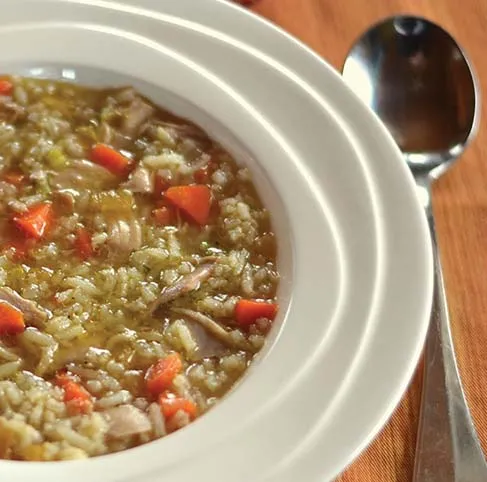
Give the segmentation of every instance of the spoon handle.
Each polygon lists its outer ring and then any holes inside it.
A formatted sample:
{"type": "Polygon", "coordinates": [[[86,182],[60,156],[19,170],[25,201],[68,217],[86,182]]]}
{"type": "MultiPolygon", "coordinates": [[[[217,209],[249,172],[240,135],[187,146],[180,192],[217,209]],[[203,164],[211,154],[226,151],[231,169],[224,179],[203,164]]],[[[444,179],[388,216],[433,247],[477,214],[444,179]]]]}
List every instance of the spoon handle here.
{"type": "Polygon", "coordinates": [[[433,246],[435,269],[435,289],[431,322],[425,348],[423,392],[413,482],[487,482],[487,467],[463,391],[455,356],[450,327],[448,309],[436,236],[434,219],[431,212],[427,211],[433,246]]]}

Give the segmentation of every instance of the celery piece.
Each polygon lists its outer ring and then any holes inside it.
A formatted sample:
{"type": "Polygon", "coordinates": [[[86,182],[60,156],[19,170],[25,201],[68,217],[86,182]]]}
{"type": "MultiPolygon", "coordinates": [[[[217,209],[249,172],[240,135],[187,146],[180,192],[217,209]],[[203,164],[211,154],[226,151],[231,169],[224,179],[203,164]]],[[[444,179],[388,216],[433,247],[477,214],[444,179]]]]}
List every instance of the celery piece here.
{"type": "Polygon", "coordinates": [[[66,167],[68,162],[65,155],[60,147],[53,147],[47,154],[47,160],[50,167],[55,170],[60,170],[66,167]]]}

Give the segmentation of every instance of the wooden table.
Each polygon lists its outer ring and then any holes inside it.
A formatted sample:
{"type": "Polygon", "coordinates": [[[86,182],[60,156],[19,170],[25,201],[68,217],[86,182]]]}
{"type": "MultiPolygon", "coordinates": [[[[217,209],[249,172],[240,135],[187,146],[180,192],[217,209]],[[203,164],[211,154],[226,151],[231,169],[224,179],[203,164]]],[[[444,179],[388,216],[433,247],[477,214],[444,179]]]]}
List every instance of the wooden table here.
{"type": "MultiPolygon", "coordinates": [[[[437,226],[453,328],[453,332],[460,368],[470,406],[482,440],[483,449],[487,452],[487,156],[484,157],[487,144],[487,125],[482,123],[478,137],[463,157],[436,185],[434,203],[437,226]]],[[[483,92],[487,92],[487,58],[485,52],[487,29],[487,0],[258,0],[254,10],[275,22],[313,48],[339,70],[352,41],[372,23],[386,16],[399,13],[412,13],[422,15],[439,23],[454,35],[469,54],[480,78],[483,92]]],[[[339,478],[339,482],[411,482],[421,391],[421,373],[419,369],[407,394],[391,420],[377,439],[361,457],[339,478]]],[[[482,118],[487,118],[484,105],[482,109],[482,118]]]]}

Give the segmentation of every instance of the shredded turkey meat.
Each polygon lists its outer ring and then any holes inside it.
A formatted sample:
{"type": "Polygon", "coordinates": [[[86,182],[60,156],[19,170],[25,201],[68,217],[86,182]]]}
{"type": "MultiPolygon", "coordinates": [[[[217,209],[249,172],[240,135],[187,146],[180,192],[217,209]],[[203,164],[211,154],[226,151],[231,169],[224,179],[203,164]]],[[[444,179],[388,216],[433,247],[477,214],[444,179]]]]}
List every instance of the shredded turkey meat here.
{"type": "Polygon", "coordinates": [[[227,346],[232,348],[236,348],[244,350],[248,350],[250,347],[249,343],[245,340],[240,341],[233,337],[232,334],[221,325],[205,314],[193,310],[182,308],[172,308],[173,312],[187,317],[200,325],[211,335],[227,346]]]}
{"type": "Polygon", "coordinates": [[[63,190],[76,188],[80,189],[81,188],[87,189],[105,182],[109,182],[115,178],[107,169],[87,160],[77,160],[72,162],[71,166],[57,173],[52,177],[51,186],[59,190],[63,190]]]}
{"type": "Polygon", "coordinates": [[[0,290],[0,300],[8,303],[22,312],[27,323],[37,326],[42,324],[46,321],[48,316],[47,312],[42,309],[33,301],[25,299],[15,291],[7,287],[2,287],[0,290]]]}
{"type": "Polygon", "coordinates": [[[136,97],[130,104],[128,108],[125,110],[121,127],[120,132],[125,136],[132,138],[136,137],[141,129],[144,123],[150,118],[154,111],[154,108],[139,97],[136,97]]]}
{"type": "Polygon", "coordinates": [[[108,409],[104,412],[109,424],[107,436],[117,439],[140,434],[146,433],[152,430],[152,425],[148,416],[141,410],[131,405],[121,405],[116,407],[108,409]]]}
{"type": "Polygon", "coordinates": [[[140,223],[133,219],[131,220],[120,220],[112,222],[109,228],[108,244],[114,251],[117,255],[129,253],[140,248],[142,244],[142,231],[140,223]]]}
{"type": "Polygon", "coordinates": [[[214,264],[207,263],[199,266],[192,272],[182,277],[173,284],[163,289],[162,293],[152,306],[152,311],[155,311],[160,306],[168,303],[185,294],[198,289],[202,282],[206,281],[210,276],[214,266],[214,264]]]}
{"type": "Polygon", "coordinates": [[[123,186],[130,191],[134,193],[147,194],[151,194],[154,190],[154,186],[153,177],[148,169],[142,166],[139,166],[132,172],[127,182],[123,186]]]}

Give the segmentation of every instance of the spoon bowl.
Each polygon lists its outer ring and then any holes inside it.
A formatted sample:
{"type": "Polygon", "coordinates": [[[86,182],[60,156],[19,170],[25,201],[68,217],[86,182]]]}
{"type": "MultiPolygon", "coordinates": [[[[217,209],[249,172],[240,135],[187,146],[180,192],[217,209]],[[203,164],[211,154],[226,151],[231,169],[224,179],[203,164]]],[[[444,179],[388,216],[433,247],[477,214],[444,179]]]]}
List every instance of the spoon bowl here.
{"type": "Polygon", "coordinates": [[[477,132],[479,113],[479,88],[471,65],[463,51],[448,32],[424,18],[403,16],[390,18],[378,23],[366,32],[352,48],[344,64],[343,75],[346,81],[361,98],[381,119],[387,127],[404,154],[406,160],[414,174],[426,174],[434,178],[442,174],[462,152],[477,132]]]}
{"type": "Polygon", "coordinates": [[[431,199],[431,183],[445,172],[462,153],[477,132],[480,108],[478,83],[466,55],[450,34],[439,26],[423,18],[418,17],[396,16],[384,20],[371,27],[353,46],[345,62],[343,72],[344,79],[356,93],[380,118],[392,134],[414,176],[430,227],[435,266],[435,287],[432,317],[425,350],[424,383],[413,482],[487,482],[487,466],[465,398],[455,357],[441,263],[438,251],[431,199]]]}

